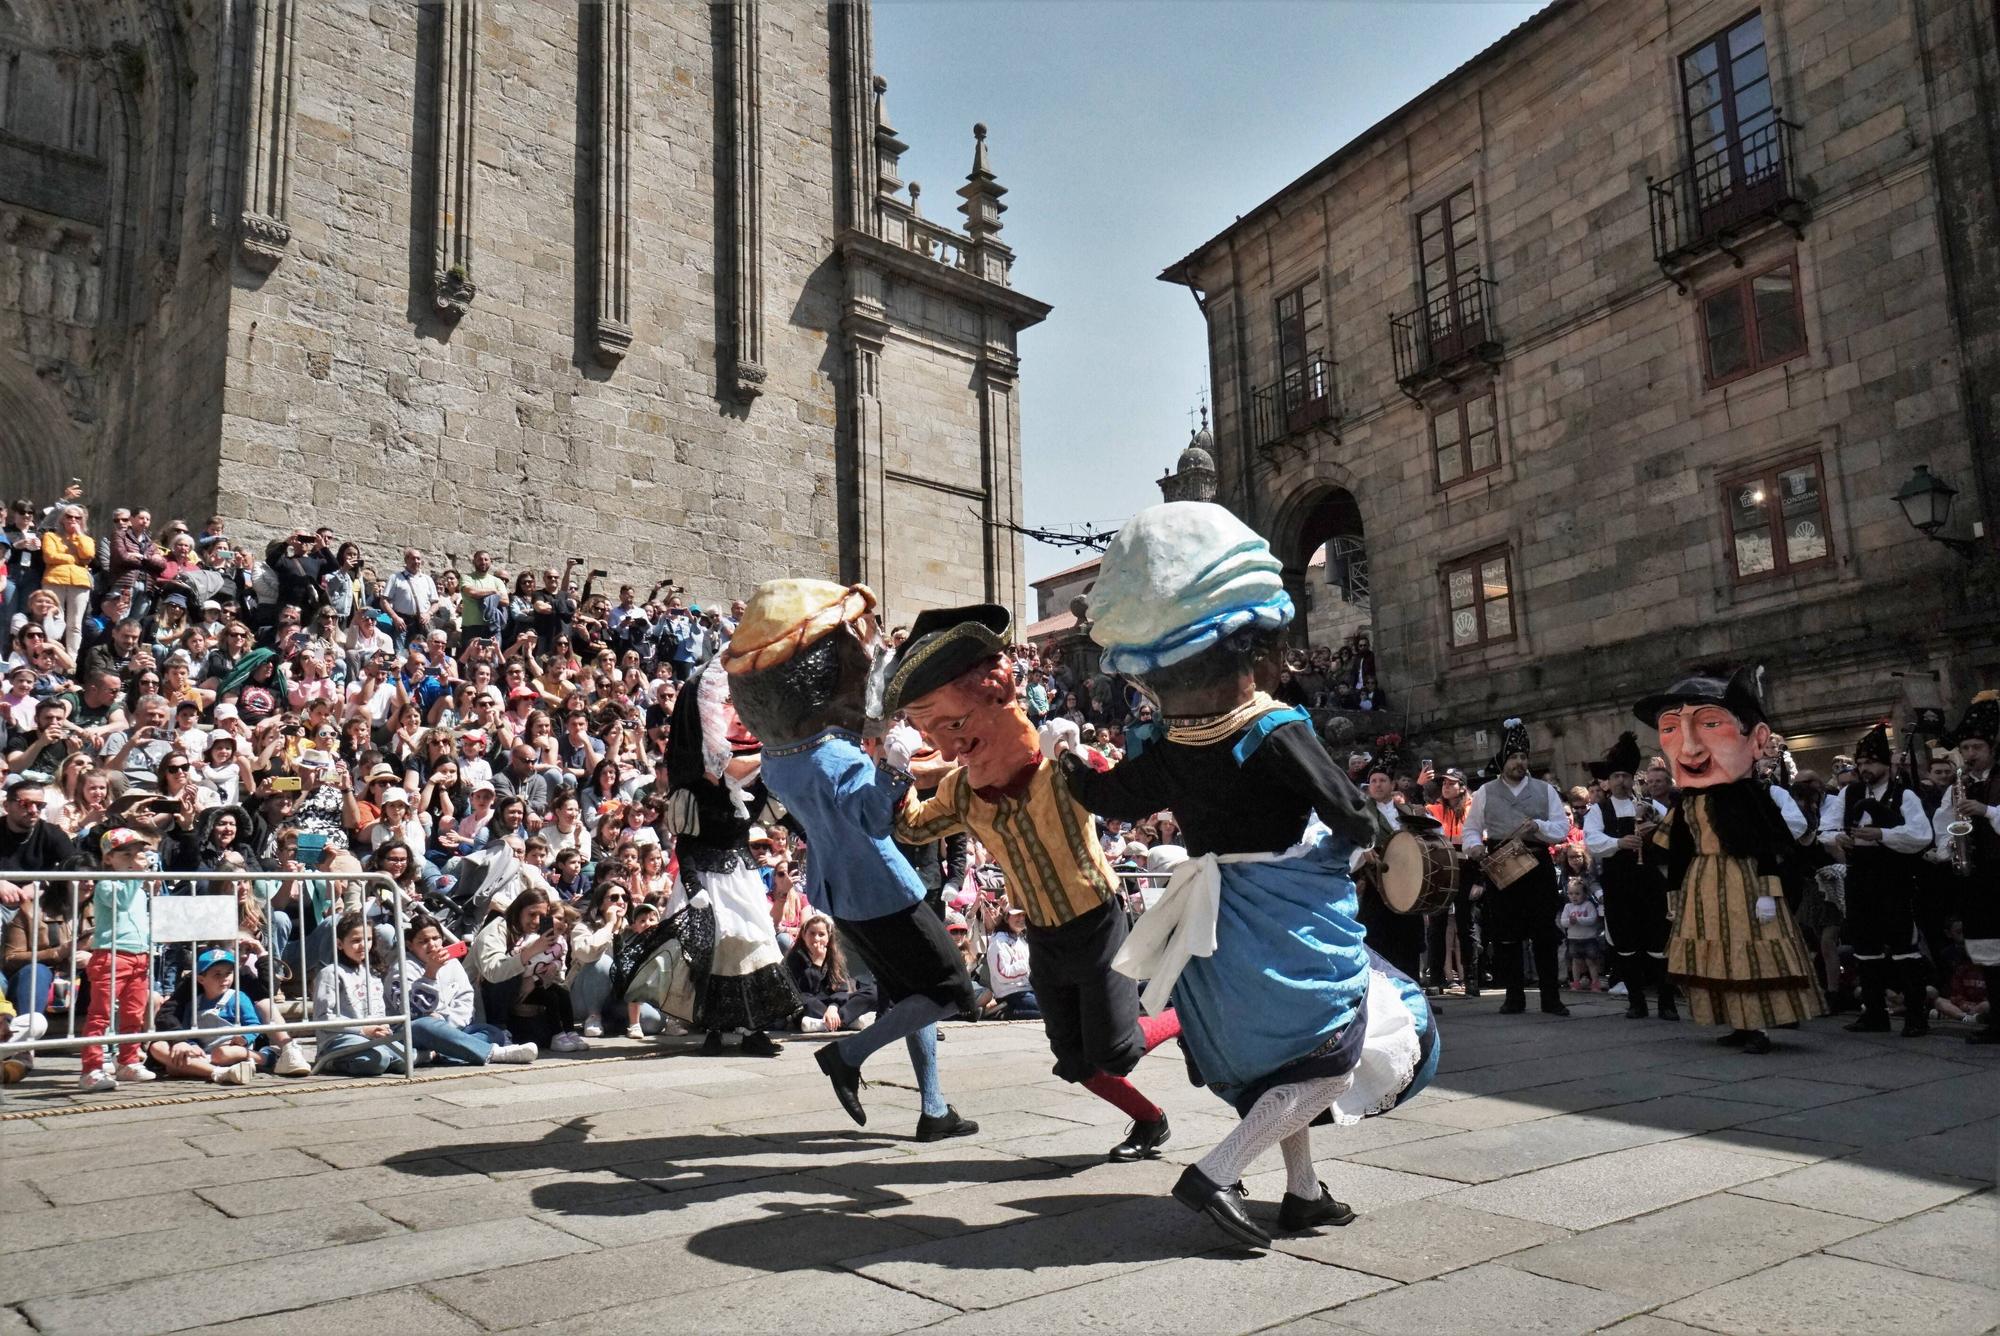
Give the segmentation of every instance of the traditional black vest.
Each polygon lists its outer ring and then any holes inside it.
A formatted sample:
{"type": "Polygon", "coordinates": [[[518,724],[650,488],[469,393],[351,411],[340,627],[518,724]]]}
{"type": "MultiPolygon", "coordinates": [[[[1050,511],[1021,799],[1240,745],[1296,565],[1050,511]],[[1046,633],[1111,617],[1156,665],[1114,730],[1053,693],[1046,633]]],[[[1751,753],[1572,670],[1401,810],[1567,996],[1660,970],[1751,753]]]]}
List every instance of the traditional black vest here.
{"type": "MultiPolygon", "coordinates": [[[[1899,780],[1890,778],[1880,799],[1866,798],[1868,785],[1859,778],[1843,788],[1843,828],[1850,833],[1858,828],[1862,815],[1868,815],[1875,827],[1889,829],[1903,825],[1902,804],[1907,787],[1899,780]]],[[[1857,844],[1848,851],[1849,873],[1860,872],[1864,879],[1877,876],[1898,877],[1914,876],[1921,868],[1920,855],[1906,855],[1890,849],[1884,844],[1857,844]]]]}

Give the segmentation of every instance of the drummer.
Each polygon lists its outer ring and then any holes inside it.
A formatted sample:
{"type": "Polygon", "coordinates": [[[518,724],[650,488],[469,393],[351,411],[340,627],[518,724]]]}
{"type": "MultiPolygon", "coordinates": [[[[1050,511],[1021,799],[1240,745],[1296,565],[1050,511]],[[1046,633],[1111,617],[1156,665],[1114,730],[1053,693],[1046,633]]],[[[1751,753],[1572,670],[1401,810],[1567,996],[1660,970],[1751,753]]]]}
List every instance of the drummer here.
{"type": "Polygon", "coordinates": [[[1395,777],[1388,760],[1373,762],[1368,771],[1365,790],[1376,829],[1374,845],[1360,855],[1360,866],[1368,870],[1357,878],[1360,920],[1366,930],[1367,943],[1384,959],[1414,980],[1420,977],[1420,960],[1424,942],[1422,917],[1393,911],[1382,895],[1383,854],[1391,837],[1408,828],[1427,834],[1437,823],[1425,813],[1407,807],[1396,790],[1395,777]]]}
{"type": "Polygon", "coordinates": [[[1508,842],[1517,840],[1533,860],[1532,868],[1501,887],[1490,874],[1484,914],[1495,979],[1506,990],[1501,1014],[1517,1014],[1526,1010],[1522,944],[1533,947],[1543,1013],[1563,1017],[1570,1013],[1561,998],[1557,958],[1559,935],[1555,922],[1557,883],[1550,847],[1566,844],[1571,826],[1568,808],[1556,787],[1529,774],[1530,744],[1527,729],[1518,717],[1503,722],[1501,747],[1494,760],[1500,774],[1475,791],[1463,825],[1464,852],[1469,859],[1483,859],[1508,842]]]}
{"type": "Polygon", "coordinates": [[[1447,987],[1448,937],[1455,932],[1463,995],[1476,998],[1481,992],[1480,954],[1474,931],[1474,902],[1483,892],[1477,863],[1463,857],[1464,823],[1470,800],[1463,771],[1452,768],[1438,776],[1439,801],[1426,807],[1430,816],[1440,824],[1440,835],[1461,853],[1452,903],[1430,914],[1426,925],[1427,987],[1439,995],[1447,987]]]}

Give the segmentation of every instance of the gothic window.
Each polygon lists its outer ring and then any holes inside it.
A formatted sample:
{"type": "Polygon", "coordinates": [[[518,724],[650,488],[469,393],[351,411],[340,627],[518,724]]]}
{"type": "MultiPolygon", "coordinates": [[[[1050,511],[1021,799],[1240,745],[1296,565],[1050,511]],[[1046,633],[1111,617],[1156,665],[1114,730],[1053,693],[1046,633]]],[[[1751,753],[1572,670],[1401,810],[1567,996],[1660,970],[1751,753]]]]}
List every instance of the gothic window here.
{"type": "Polygon", "coordinates": [[[1449,646],[1455,650],[1465,650],[1513,640],[1518,632],[1509,553],[1504,548],[1491,550],[1446,565],[1441,572],[1447,609],[1449,646]]]}
{"type": "Polygon", "coordinates": [[[1816,455],[1789,461],[1728,480],[1723,484],[1723,502],[1729,520],[1732,572],[1738,584],[1825,565],[1831,561],[1830,529],[1820,460],[1816,455]]]}

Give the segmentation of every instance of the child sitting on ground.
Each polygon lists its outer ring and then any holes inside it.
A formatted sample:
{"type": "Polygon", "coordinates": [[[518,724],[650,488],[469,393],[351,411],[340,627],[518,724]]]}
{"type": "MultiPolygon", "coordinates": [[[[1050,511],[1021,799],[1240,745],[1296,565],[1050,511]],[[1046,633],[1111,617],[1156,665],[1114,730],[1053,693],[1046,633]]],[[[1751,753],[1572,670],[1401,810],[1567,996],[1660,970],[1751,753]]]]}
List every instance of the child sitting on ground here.
{"type": "MultiPolygon", "coordinates": [[[[257,1071],[303,1076],[311,1066],[290,1037],[282,1031],[264,1035],[243,1032],[208,1041],[154,1041],[147,1047],[152,1063],[171,1077],[206,1080],[216,1084],[246,1085],[257,1071]]],[[[212,949],[202,952],[197,960],[194,1028],[213,1029],[236,1025],[254,1026],[268,1022],[268,1003],[260,1005],[235,986],[238,961],[230,950],[212,949]]]]}
{"type": "MultiPolygon", "coordinates": [[[[385,983],[386,965],[376,944],[364,910],[356,908],[342,914],[335,928],[336,956],[332,964],[322,969],[313,986],[313,1020],[364,1020],[389,1014],[385,983]]],[[[315,1071],[348,1076],[374,1076],[387,1071],[406,1072],[405,1058],[399,1046],[391,1043],[393,1028],[380,1021],[320,1032],[315,1071]]]]}

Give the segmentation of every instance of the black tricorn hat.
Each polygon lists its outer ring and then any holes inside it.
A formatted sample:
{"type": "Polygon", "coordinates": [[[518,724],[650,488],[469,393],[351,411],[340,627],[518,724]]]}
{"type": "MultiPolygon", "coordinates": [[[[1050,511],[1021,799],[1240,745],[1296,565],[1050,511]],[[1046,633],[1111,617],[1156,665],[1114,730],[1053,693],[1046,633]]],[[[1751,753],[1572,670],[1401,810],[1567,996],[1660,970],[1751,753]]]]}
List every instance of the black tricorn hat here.
{"type": "Polygon", "coordinates": [[[1694,674],[1676,681],[1665,690],[1642,699],[1634,708],[1635,716],[1650,727],[1657,727],[1659,716],[1667,710],[1689,705],[1714,705],[1729,710],[1746,728],[1768,723],[1763,701],[1763,670],[1761,666],[1746,665],[1725,678],[1720,671],[1699,670],[1694,674]]]}
{"type": "Polygon", "coordinates": [[[1011,616],[1007,609],[993,603],[923,611],[913,620],[909,635],[892,660],[884,701],[885,711],[892,713],[956,679],[982,661],[1005,652],[1011,616]]]}
{"type": "Polygon", "coordinates": [[[1641,753],[1637,743],[1636,734],[1629,730],[1622,733],[1617,741],[1600,760],[1585,762],[1586,768],[1593,778],[1601,781],[1616,773],[1636,774],[1641,761],[1641,753]]]}

